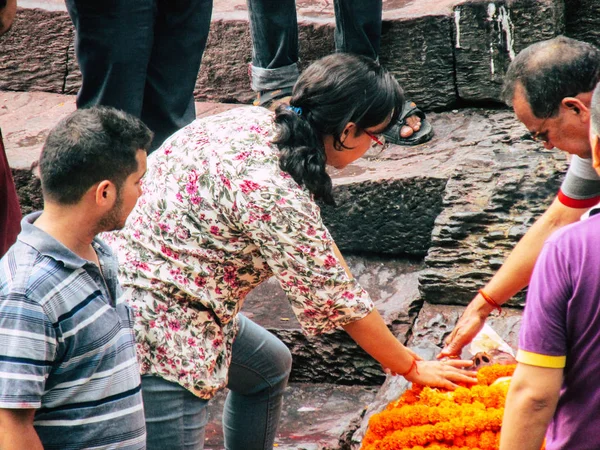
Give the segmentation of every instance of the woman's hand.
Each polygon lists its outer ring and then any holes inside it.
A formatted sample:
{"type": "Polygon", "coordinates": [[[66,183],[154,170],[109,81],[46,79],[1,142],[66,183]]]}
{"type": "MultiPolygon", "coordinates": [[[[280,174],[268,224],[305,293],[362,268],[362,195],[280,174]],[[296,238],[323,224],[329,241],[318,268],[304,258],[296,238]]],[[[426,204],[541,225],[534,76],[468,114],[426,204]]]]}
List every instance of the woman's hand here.
{"type": "Polygon", "coordinates": [[[472,361],[468,360],[447,360],[445,361],[417,361],[416,366],[404,377],[409,381],[422,385],[453,390],[458,387],[458,383],[469,384],[475,384],[477,381],[477,372],[462,370],[464,368],[472,366],[472,361]]]}

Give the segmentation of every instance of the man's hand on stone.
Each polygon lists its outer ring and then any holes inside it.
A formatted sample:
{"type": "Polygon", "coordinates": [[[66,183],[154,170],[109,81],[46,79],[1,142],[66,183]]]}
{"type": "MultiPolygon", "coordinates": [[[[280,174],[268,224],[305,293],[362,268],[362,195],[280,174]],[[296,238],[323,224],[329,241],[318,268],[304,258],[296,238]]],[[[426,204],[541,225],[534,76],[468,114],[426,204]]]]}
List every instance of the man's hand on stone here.
{"type": "Polygon", "coordinates": [[[459,357],[462,352],[463,347],[469,344],[472,340],[483,327],[487,318],[493,309],[482,299],[479,293],[467,307],[458,321],[456,325],[448,337],[444,340],[445,346],[437,357],[438,359],[450,357],[459,357]]]}

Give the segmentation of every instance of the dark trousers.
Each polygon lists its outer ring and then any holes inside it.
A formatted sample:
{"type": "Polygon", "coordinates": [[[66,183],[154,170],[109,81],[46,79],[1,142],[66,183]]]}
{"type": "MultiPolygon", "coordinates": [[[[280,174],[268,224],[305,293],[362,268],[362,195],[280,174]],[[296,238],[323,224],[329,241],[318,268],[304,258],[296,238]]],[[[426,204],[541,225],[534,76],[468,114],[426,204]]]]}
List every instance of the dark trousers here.
{"type": "Polygon", "coordinates": [[[195,119],[195,109],[193,93],[209,30],[212,11],[212,0],[66,0],[66,5],[76,30],[76,53],[83,79],[77,98],[78,109],[99,105],[111,106],[125,111],[140,118],[155,134],[151,150],[155,149],[169,136],[195,119]]]}
{"type": "MultiPolygon", "coordinates": [[[[298,60],[298,31],[295,0],[247,0],[253,44],[252,73],[252,88],[257,91],[293,86],[298,75],[296,64],[298,60]]],[[[376,59],[378,58],[380,48],[382,13],[382,0],[334,0],[336,25],[335,34],[336,51],[354,53],[376,59]]]]}
{"type": "Polygon", "coordinates": [[[21,212],[16,191],[11,172],[6,155],[1,133],[0,131],[0,256],[1,258],[15,241],[20,231],[21,212]]]}

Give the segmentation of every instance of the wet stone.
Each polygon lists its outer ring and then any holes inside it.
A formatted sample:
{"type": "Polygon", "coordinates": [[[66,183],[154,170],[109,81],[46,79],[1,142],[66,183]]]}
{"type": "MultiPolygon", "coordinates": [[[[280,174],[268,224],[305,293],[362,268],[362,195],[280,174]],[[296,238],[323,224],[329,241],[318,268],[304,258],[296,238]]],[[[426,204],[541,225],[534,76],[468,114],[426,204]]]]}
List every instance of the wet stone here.
{"type": "MultiPolygon", "coordinates": [[[[379,387],[343,386],[328,384],[302,383],[290,383],[284,395],[282,415],[274,447],[289,450],[329,450],[340,449],[348,439],[349,430],[354,431],[360,422],[365,407],[372,402],[379,387]]],[[[224,449],[221,417],[227,390],[219,393],[209,404],[209,422],[206,427],[205,450],[220,450],[224,449]]]]}

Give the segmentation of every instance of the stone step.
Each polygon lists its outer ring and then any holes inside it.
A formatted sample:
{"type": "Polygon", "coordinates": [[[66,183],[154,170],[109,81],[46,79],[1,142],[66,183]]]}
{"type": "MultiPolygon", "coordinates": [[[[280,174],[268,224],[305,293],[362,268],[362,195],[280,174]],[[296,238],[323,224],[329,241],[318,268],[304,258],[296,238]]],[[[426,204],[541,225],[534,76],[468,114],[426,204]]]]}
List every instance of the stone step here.
{"type": "MultiPolygon", "coordinates": [[[[378,387],[344,386],[328,384],[300,383],[290,383],[285,393],[282,415],[274,447],[284,450],[329,450],[346,448],[345,444],[358,427],[365,408],[375,399],[378,387]]],[[[221,420],[226,391],[221,391],[209,404],[209,422],[206,429],[205,450],[224,450],[221,420]]]]}
{"type": "MultiPolygon", "coordinates": [[[[562,0],[503,0],[494,2],[478,0],[384,0],[381,52],[380,60],[401,82],[409,97],[426,109],[443,110],[462,101],[473,102],[499,101],[504,71],[516,53],[531,43],[563,33],[588,40],[596,44],[600,42],[598,5],[593,0],[566,2],[562,0]]],[[[13,29],[0,39],[0,90],[42,91],[73,95],[78,90],[81,80],[74,53],[74,31],[62,0],[19,0],[20,8],[13,29]]],[[[251,45],[245,0],[215,0],[212,25],[195,92],[196,98],[203,101],[248,103],[255,95],[249,90],[248,65],[251,60],[251,45]]],[[[302,66],[333,51],[334,14],[332,2],[320,0],[305,0],[297,2],[300,36],[300,54],[302,66]]]]}

